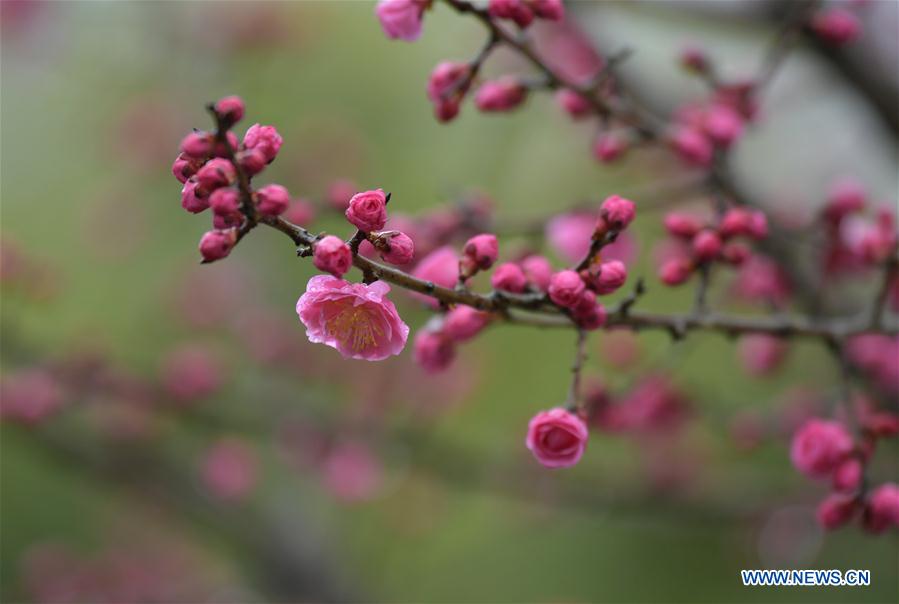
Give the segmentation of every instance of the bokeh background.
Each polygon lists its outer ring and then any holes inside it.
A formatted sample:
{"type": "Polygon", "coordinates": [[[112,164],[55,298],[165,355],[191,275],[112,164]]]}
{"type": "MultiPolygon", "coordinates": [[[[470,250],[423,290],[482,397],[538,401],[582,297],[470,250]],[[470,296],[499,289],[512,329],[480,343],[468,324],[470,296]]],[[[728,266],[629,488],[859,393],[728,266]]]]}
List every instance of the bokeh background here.
{"type": "MultiPolygon", "coordinates": [[[[522,446],[527,421],[536,411],[559,404],[567,391],[574,333],[497,326],[463,348],[451,373],[431,379],[404,357],[376,364],[340,360],[335,350],[308,344],[293,308],[313,270],[275,231],[254,231],[225,262],[199,267],[195,242],[208,227],[208,215],[190,216],[179,207],[180,186],[168,172],[180,139],[190,127],[209,127],[203,104],[234,93],[247,100],[248,120],[276,125],[286,141],[278,159],[261,178],[319,203],[338,178],[393,192],[392,210],[419,215],[463,199],[488,198],[502,224],[532,224],[557,211],[619,192],[639,203],[631,275],[647,277],[646,309],[688,310],[691,292],[663,289],[654,277],[653,244],[662,238],[660,209],[703,202],[682,190],[683,169],[663,153],[644,151],[615,166],[598,166],[589,151],[594,129],[566,119],[547,95],[509,116],[484,116],[468,105],[452,125],[438,125],[423,91],[428,73],[439,60],[473,57],[484,36],[477,24],[438,7],[427,16],[423,39],[412,45],[385,40],[368,2],[12,2],[2,1],[2,372],[5,377],[33,369],[67,377],[60,412],[38,426],[1,425],[0,595],[4,601],[58,600],[73,592],[85,600],[222,601],[413,601],[430,602],[729,601],[895,602],[899,593],[899,545],[895,534],[873,539],[852,528],[824,536],[813,522],[813,507],[825,490],[794,473],[786,458],[789,425],[810,408],[830,406],[841,388],[832,360],[818,344],[797,341],[779,371],[760,380],[743,370],[733,341],[712,334],[674,343],[664,334],[597,334],[590,341],[588,376],[614,391],[628,391],[649,372],[667,375],[691,410],[675,437],[594,434],[583,462],[567,472],[546,472],[522,446]],[[738,571],[745,568],[871,569],[869,589],[743,589],[738,571]],[[208,394],[189,403],[171,403],[182,379],[208,394]],[[209,486],[217,471],[243,496],[229,498],[209,486]]],[[[734,157],[745,186],[775,209],[810,213],[837,174],[855,175],[881,203],[896,205],[895,126],[846,75],[844,67],[806,43],[774,82],[763,120],[734,157]]],[[[580,3],[568,10],[605,52],[627,44],[637,52],[621,70],[663,112],[703,89],[676,68],[676,51],[687,39],[704,41],[731,74],[752,72],[774,30],[772,3],[580,3]]],[[[873,1],[869,41],[842,61],[862,61],[890,88],[896,77],[896,5],[873,1]]],[[[850,280],[828,287],[836,307],[851,309],[870,289],[850,280]]],[[[429,315],[397,291],[402,316],[416,331],[429,315]]],[[[883,451],[874,470],[883,481],[897,478],[895,447],[883,451]]],[[[320,206],[314,229],[346,231],[340,218],[320,206]]],[[[714,303],[751,311],[733,300],[726,277],[713,288],[714,303]]],[[[539,236],[507,236],[506,252],[541,243],[539,236]]],[[[486,73],[522,70],[512,59],[498,55],[486,73]]]]}

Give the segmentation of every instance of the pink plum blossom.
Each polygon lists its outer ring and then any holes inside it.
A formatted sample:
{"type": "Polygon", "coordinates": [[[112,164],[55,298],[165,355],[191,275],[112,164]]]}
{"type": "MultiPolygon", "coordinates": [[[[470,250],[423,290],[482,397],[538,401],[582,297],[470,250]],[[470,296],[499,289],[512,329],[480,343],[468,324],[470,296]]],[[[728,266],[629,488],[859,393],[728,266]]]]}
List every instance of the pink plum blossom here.
{"type": "Polygon", "coordinates": [[[296,309],[300,319],[305,326],[309,340],[314,343],[321,343],[334,348],[345,358],[375,361],[399,354],[404,349],[410,329],[401,319],[394,305],[387,297],[391,286],[380,280],[369,285],[351,283],[329,276],[320,275],[310,278],[305,292],[298,300],[296,309]]]}

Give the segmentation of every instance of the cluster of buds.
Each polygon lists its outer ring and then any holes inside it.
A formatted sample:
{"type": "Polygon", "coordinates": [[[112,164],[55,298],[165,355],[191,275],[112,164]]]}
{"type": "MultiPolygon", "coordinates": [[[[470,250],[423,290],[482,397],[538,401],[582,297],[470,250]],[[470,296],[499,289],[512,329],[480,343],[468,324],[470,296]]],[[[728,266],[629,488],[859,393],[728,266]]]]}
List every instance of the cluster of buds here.
{"type": "Polygon", "coordinates": [[[232,96],[220,100],[212,106],[221,132],[193,131],[182,140],[179,154],[172,167],[173,174],[182,184],[182,207],[192,213],[199,213],[211,208],[213,215],[213,229],[204,234],[200,241],[199,248],[204,262],[212,262],[227,256],[239,238],[239,230],[251,215],[279,216],[289,208],[291,199],[287,189],[280,185],[270,184],[253,191],[241,191],[240,172],[248,179],[262,172],[276,157],[282,145],[282,138],[274,127],[255,124],[248,129],[240,143],[231,129],[244,116],[245,106],[240,98],[232,96]]]}
{"type": "Polygon", "coordinates": [[[648,375],[627,392],[613,393],[604,385],[596,383],[588,388],[585,398],[591,425],[604,432],[616,434],[629,434],[635,436],[660,433],[671,434],[679,431],[691,414],[690,404],[685,394],[678,389],[666,374],[648,375]]]}
{"type": "Polygon", "coordinates": [[[457,344],[473,339],[485,328],[489,325],[492,319],[492,314],[466,306],[456,306],[444,315],[435,317],[433,321],[418,333],[415,339],[413,352],[415,360],[425,371],[433,373],[441,371],[449,367],[456,355],[456,348],[457,344]]]}
{"type": "Polygon", "coordinates": [[[869,204],[866,191],[855,181],[843,180],[833,185],[821,214],[826,238],[826,250],[824,256],[824,270],[829,274],[851,272],[861,268],[875,266],[884,262],[896,253],[897,239],[894,213],[884,206],[875,211],[873,219],[864,213],[869,204]]]}
{"type": "Polygon", "coordinates": [[[754,93],[755,83],[750,81],[741,81],[730,83],[721,83],[716,80],[712,70],[712,61],[697,47],[689,47],[681,54],[681,62],[689,71],[709,80],[714,89],[709,98],[681,106],[676,112],[668,137],[669,145],[682,160],[689,165],[705,168],[710,166],[717,151],[725,151],[735,144],[743,135],[746,123],[754,118],[757,109],[754,93]]]}
{"type": "MultiPolygon", "coordinates": [[[[589,256],[574,268],[555,271],[547,257],[534,254],[498,264],[499,251],[496,236],[487,232],[473,236],[465,243],[460,259],[450,246],[441,247],[424,257],[416,266],[412,274],[417,278],[444,287],[467,287],[468,281],[478,273],[493,268],[489,278],[493,289],[504,294],[538,296],[564,313],[582,330],[595,330],[606,323],[606,310],[596,297],[614,293],[626,283],[627,269],[624,263],[618,260],[601,261],[598,253],[604,245],[614,241],[635,218],[635,206],[632,201],[613,194],[602,203],[594,228],[589,256]]],[[[475,337],[491,320],[490,314],[465,307],[456,307],[421,331],[415,341],[415,358],[420,365],[430,372],[446,369],[455,358],[455,344],[475,337]]],[[[434,308],[440,307],[433,298],[419,294],[413,295],[434,308]]]]}
{"type": "Polygon", "coordinates": [[[874,533],[881,533],[891,526],[899,528],[899,486],[887,482],[872,490],[868,490],[865,478],[865,468],[874,452],[876,443],[881,438],[895,437],[899,432],[899,416],[890,413],[862,410],[859,414],[860,428],[860,439],[857,443],[841,422],[832,420],[811,419],[802,425],[793,436],[790,453],[792,463],[796,469],[810,478],[830,481],[832,492],[819,504],[817,518],[822,527],[830,530],[844,525],[860,514],[864,529],[874,533]]]}
{"type": "MultiPolygon", "coordinates": [[[[360,235],[357,240],[360,245],[364,241],[369,243],[382,259],[392,264],[405,265],[410,263],[414,255],[414,243],[410,236],[398,230],[384,230],[388,218],[386,206],[390,198],[381,188],[357,193],[351,197],[344,212],[347,221],[357,228],[360,235]]],[[[327,235],[318,239],[312,247],[313,263],[320,270],[339,278],[347,272],[352,264],[353,254],[351,244],[333,235],[327,235]]]]}
{"type": "Polygon", "coordinates": [[[513,21],[519,28],[526,28],[536,19],[542,19],[554,21],[561,21],[564,17],[564,8],[562,0],[490,0],[488,6],[488,14],[494,18],[513,21]]]}
{"type": "Polygon", "coordinates": [[[664,225],[669,234],[676,238],[676,244],[671,248],[670,257],[663,262],[660,268],[659,275],[662,282],[672,286],[684,283],[699,268],[718,262],[733,266],[740,266],[749,259],[751,253],[748,247],[734,238],[745,237],[756,240],[762,239],[768,235],[767,219],[762,212],[736,207],[726,211],[716,224],[711,224],[693,215],[671,212],[664,217],[664,225]]]}

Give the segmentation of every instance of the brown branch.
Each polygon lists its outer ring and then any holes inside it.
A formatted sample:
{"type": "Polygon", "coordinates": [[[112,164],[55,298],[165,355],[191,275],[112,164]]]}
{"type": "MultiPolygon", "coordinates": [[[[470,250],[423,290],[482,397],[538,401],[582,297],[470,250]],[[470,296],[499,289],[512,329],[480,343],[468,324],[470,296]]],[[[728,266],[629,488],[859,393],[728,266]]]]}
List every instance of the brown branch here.
{"type": "MultiPolygon", "coordinates": [[[[581,84],[570,80],[547,65],[525,38],[511,34],[492,19],[486,9],[480,8],[465,0],[444,0],[445,4],[461,14],[471,14],[483,24],[490,34],[491,38],[514,50],[534,66],[546,80],[546,87],[550,89],[566,88],[577,92],[587,100],[596,114],[602,117],[613,117],[635,128],[638,133],[646,139],[658,139],[664,130],[664,124],[654,116],[633,104],[626,106],[611,99],[603,99],[596,92],[596,82],[581,84]]],[[[601,83],[600,78],[605,77],[601,72],[596,81],[601,83]]]]}

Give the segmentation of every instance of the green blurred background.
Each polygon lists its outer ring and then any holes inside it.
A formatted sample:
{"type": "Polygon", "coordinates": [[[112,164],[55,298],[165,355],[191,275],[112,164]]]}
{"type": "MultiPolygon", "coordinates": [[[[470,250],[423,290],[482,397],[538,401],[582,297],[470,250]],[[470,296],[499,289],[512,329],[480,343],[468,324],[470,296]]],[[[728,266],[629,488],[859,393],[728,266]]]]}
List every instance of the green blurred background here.
{"type": "MultiPolygon", "coordinates": [[[[325,418],[352,416],[361,399],[380,389],[393,407],[387,424],[413,436],[403,443],[381,443],[385,477],[377,496],[355,504],[334,500],[314,470],[290,467],[273,451],[271,432],[249,433],[263,462],[258,489],[243,506],[188,506],[172,485],[143,488],[132,479],[100,474],[50,445],[39,431],[2,426],[0,580],[4,602],[28,599],[19,575],[23,552],[34,543],[53,539],[87,555],[112,543],[136,548],[148,534],[188,545],[205,566],[242,588],[210,598],[243,601],[278,599],[259,558],[231,529],[260,522],[294,531],[303,553],[338,585],[339,599],[412,602],[898,601],[899,563],[896,535],[872,539],[851,528],[823,537],[810,521],[814,504],[825,492],[790,469],[784,440],[775,438],[747,453],[731,445],[729,420],[740,409],[762,413],[778,405],[787,385],[810,378],[826,394],[839,387],[829,357],[814,344],[797,344],[780,374],[768,380],[749,379],[739,368],[732,341],[712,335],[674,344],[663,333],[638,336],[641,362],[626,370],[609,364],[602,331],[591,339],[589,373],[615,388],[629,385],[644,364],[669,368],[698,410],[676,455],[690,461],[689,480],[671,491],[650,488],[641,442],[594,433],[584,461],[571,471],[547,473],[534,465],[523,445],[525,426],[534,412],[560,403],[567,389],[574,334],[500,326],[463,348],[463,366],[439,387],[459,389],[456,403],[434,411],[427,380],[405,380],[407,358],[374,366],[334,363],[336,352],[304,345],[305,355],[326,359],[304,369],[273,371],[246,363],[239,341],[212,328],[198,334],[184,326],[172,304],[173,288],[198,273],[196,243],[208,226],[208,215],[190,216],[179,207],[179,185],[168,172],[180,138],[190,127],[208,127],[203,104],[227,94],[240,94],[248,105],[247,123],[275,124],[286,140],[280,156],[260,180],[285,184],[294,194],[320,199],[331,181],[342,177],[393,192],[393,210],[419,213],[474,189],[490,195],[503,218],[539,217],[583,199],[634,193],[677,170],[652,153],[614,167],[598,167],[588,151],[593,131],[564,119],[549,97],[533,98],[525,110],[499,117],[479,115],[469,105],[452,125],[438,125],[423,92],[427,75],[438,60],[469,58],[481,44],[482,29],[440,7],[429,15],[423,40],[411,46],[384,39],[369,3],[72,2],[39,4],[13,18],[4,2],[2,58],[2,236],[49,270],[50,291],[36,299],[3,294],[3,370],[85,348],[100,350],[139,375],[155,375],[163,355],[178,343],[198,339],[215,348],[228,367],[227,387],[204,407],[202,421],[167,421],[151,445],[156,456],[189,471],[203,447],[235,426],[275,428],[295,412],[325,418]],[[770,566],[872,570],[870,588],[799,589],[743,588],[738,570],[770,566]],[[770,549],[795,530],[802,545],[770,549]],[[208,419],[228,418],[225,429],[208,419]]],[[[292,308],[313,268],[294,258],[289,242],[274,232],[260,231],[247,238],[227,261],[208,267],[294,330],[290,337],[306,340],[292,308]]],[[[658,213],[646,211],[636,221],[640,255],[630,274],[648,276],[647,309],[688,309],[690,292],[662,290],[652,273],[651,243],[662,236],[658,213]]],[[[400,311],[415,331],[427,314],[405,301],[400,311]]],[[[325,216],[314,227],[341,232],[342,221],[325,216]]],[[[78,422],[51,435],[88,433],[78,422]]],[[[91,452],[97,460],[115,454],[97,444],[91,452]]],[[[877,470],[895,479],[895,464],[877,470]]]]}

